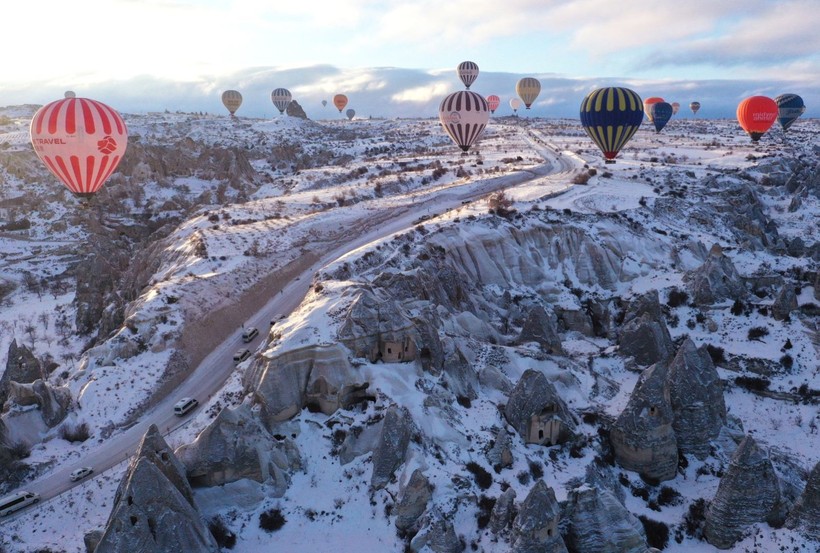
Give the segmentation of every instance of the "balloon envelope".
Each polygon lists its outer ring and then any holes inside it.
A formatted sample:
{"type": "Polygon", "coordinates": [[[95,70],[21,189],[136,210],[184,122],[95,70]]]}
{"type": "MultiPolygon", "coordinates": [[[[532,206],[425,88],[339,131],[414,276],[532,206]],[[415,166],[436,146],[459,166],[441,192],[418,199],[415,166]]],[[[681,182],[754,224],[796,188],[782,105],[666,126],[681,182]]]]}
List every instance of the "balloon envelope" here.
{"type": "Polygon", "coordinates": [[[354,118],[355,114],[356,113],[354,109],[348,109],[346,112],[346,116],[347,116],[349,120],[352,120],[354,118]]]}
{"type": "Polygon", "coordinates": [[[334,106],[339,110],[340,114],[348,102],[348,97],[343,94],[338,94],[334,96],[333,100],[334,106]]]}
{"type": "Polygon", "coordinates": [[[657,102],[650,105],[650,111],[651,115],[650,119],[653,123],[657,132],[661,131],[671,118],[673,114],[673,109],[672,105],[666,102],[657,102]]]}
{"type": "Polygon", "coordinates": [[[280,111],[280,114],[283,114],[291,102],[292,100],[292,96],[291,92],[287,89],[283,88],[278,88],[273,90],[271,94],[271,98],[272,102],[276,108],[280,111]]]}
{"type": "Polygon", "coordinates": [[[500,97],[496,95],[489,95],[486,99],[489,108],[492,114],[499,107],[500,103],[500,97]]]}
{"type": "Polygon", "coordinates": [[[677,102],[673,102],[672,104],[671,102],[672,110],[672,114],[675,115],[677,114],[680,108],[680,104],[677,102]]]}
{"type": "Polygon", "coordinates": [[[511,98],[509,102],[510,107],[512,108],[514,112],[518,112],[516,111],[521,107],[522,103],[520,99],[518,98],[511,98]]]}
{"type": "Polygon", "coordinates": [[[580,112],[580,119],[585,131],[601,150],[608,162],[612,162],[622,147],[631,139],[642,123],[644,112],[640,96],[630,89],[619,87],[608,87],[593,91],[582,101],[580,112]]]}
{"type": "Polygon", "coordinates": [[[64,92],[64,98],[75,98],[76,96],[76,95],[74,91],[69,90],[64,92]]]}
{"type": "Polygon", "coordinates": [[[644,112],[649,121],[652,122],[652,114],[650,108],[652,104],[665,101],[660,97],[651,97],[645,100],[644,100],[643,104],[644,112]]]}
{"type": "Polygon", "coordinates": [[[324,108],[325,107],[326,107],[327,104],[327,100],[322,100],[322,102],[321,102],[324,108]]]}
{"type": "Polygon", "coordinates": [[[442,101],[439,108],[440,122],[453,141],[465,152],[476,142],[481,135],[489,120],[489,108],[485,99],[477,93],[469,91],[459,91],[446,96],[442,101]]]}
{"type": "Polygon", "coordinates": [[[45,105],[37,111],[32,119],[30,129],[31,142],[36,153],[50,171],[72,192],[81,197],[90,197],[100,189],[116,168],[125,152],[127,144],[127,128],[119,113],[101,102],[83,98],[66,98],[45,105]]]}
{"type": "Polygon", "coordinates": [[[691,111],[695,114],[698,112],[701,107],[701,106],[700,102],[696,101],[692,101],[689,106],[691,111]]]}
{"type": "Polygon", "coordinates": [[[459,64],[457,68],[457,75],[469,91],[470,86],[476,79],[479,73],[478,65],[474,62],[470,61],[464,61],[459,64]]]}
{"type": "Polygon", "coordinates": [[[776,103],[773,99],[763,96],[753,96],[745,99],[739,103],[737,110],[737,118],[740,125],[749,135],[753,142],[757,142],[768,129],[773,125],[778,114],[778,108],[776,103]]]}
{"type": "Polygon", "coordinates": [[[795,94],[783,94],[778,96],[774,99],[778,107],[778,121],[785,132],[805,111],[806,107],[801,97],[795,94]]]}
{"type": "Polygon", "coordinates": [[[231,115],[234,115],[237,110],[240,106],[242,102],[242,94],[235,90],[227,90],[223,92],[221,97],[223,104],[228,110],[231,115]]]}
{"type": "Polygon", "coordinates": [[[541,87],[540,81],[531,77],[527,77],[520,79],[516,85],[516,92],[524,103],[527,109],[530,109],[530,107],[540,93],[541,87]]]}

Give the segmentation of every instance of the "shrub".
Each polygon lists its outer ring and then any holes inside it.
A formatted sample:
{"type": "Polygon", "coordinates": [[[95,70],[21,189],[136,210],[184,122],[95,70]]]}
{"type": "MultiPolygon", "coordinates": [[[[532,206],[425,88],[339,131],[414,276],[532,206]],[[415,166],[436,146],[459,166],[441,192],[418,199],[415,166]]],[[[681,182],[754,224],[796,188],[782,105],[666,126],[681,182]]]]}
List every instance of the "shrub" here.
{"type": "Polygon", "coordinates": [[[235,546],[237,538],[236,534],[229,529],[221,517],[213,517],[208,523],[208,527],[218,546],[221,548],[231,549],[235,546]]]}
{"type": "Polygon", "coordinates": [[[735,300],[731,308],[731,313],[736,316],[739,316],[744,313],[745,307],[742,301],[740,300],[735,300]]]}
{"type": "Polygon", "coordinates": [[[705,519],[705,514],[707,505],[706,500],[702,498],[698,498],[689,506],[689,510],[684,517],[684,529],[689,537],[700,539],[702,536],[702,530],[705,519]]]}
{"type": "Polygon", "coordinates": [[[681,494],[676,490],[668,486],[663,486],[660,490],[657,499],[658,504],[662,506],[671,505],[675,505],[681,502],[681,494]]]}
{"type": "Polygon", "coordinates": [[[478,529],[483,529],[488,525],[490,520],[492,511],[496,503],[496,499],[481,495],[478,502],[478,511],[477,515],[478,529]]]}
{"type": "Polygon", "coordinates": [[[60,429],[60,437],[65,440],[72,443],[77,442],[83,442],[89,439],[91,435],[88,423],[84,422],[72,428],[68,425],[63,425],[60,429]]]}
{"type": "Polygon", "coordinates": [[[475,480],[480,489],[485,490],[489,488],[492,484],[492,478],[491,474],[475,462],[468,462],[466,468],[475,478],[475,480]]]}
{"type": "Polygon", "coordinates": [[[770,382],[769,380],[763,377],[741,376],[735,377],[735,384],[751,391],[762,391],[768,389],[770,382]]]}
{"type": "Polygon", "coordinates": [[[259,524],[261,528],[269,532],[273,532],[282,528],[286,522],[286,520],[279,509],[272,508],[260,514],[259,519],[259,524]]]}
{"type": "Polygon", "coordinates": [[[586,185],[592,176],[588,172],[580,172],[573,177],[571,181],[573,184],[586,185]]]}
{"type": "Polygon", "coordinates": [[[788,353],[780,358],[780,362],[782,366],[786,369],[791,369],[793,366],[793,358],[788,353]]]}
{"type": "Polygon", "coordinates": [[[653,520],[643,515],[639,515],[639,519],[643,525],[646,535],[648,545],[663,551],[668,543],[669,537],[669,528],[665,523],[653,520]]]}
{"type": "Polygon", "coordinates": [[[14,459],[24,459],[30,456],[31,450],[29,446],[23,442],[16,442],[9,447],[9,452],[14,459]]]}
{"type": "Polygon", "coordinates": [[[530,461],[529,464],[530,473],[533,479],[539,479],[543,477],[544,473],[543,467],[541,463],[536,461],[530,461]]]}
{"type": "Polygon", "coordinates": [[[748,340],[759,340],[763,337],[769,334],[768,329],[764,327],[753,327],[748,330],[748,334],[747,336],[748,340]]]}
{"type": "Polygon", "coordinates": [[[719,365],[725,363],[726,359],[725,360],[724,349],[718,346],[714,346],[708,343],[706,347],[712,361],[715,365],[719,365]]]}

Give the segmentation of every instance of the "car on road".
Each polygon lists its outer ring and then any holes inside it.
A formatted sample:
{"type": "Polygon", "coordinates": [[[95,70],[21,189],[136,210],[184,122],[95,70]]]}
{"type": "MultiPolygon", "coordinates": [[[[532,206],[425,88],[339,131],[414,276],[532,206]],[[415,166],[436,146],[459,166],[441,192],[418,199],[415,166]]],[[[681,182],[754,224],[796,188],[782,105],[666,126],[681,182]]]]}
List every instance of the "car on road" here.
{"type": "Polygon", "coordinates": [[[174,413],[179,416],[183,416],[189,412],[197,406],[199,402],[194,398],[185,397],[179,400],[174,406],[174,413]]]}
{"type": "Polygon", "coordinates": [[[249,358],[251,354],[250,350],[246,349],[240,349],[234,354],[233,359],[235,363],[239,363],[249,358]]]}
{"type": "Polygon", "coordinates": [[[93,473],[93,469],[90,467],[82,467],[75,470],[70,473],[70,481],[74,482],[78,481],[88,476],[93,473]]]}
{"type": "Polygon", "coordinates": [[[247,343],[252,341],[259,333],[258,329],[254,327],[249,327],[244,330],[242,334],[242,338],[243,342],[247,343]]]}
{"type": "Polygon", "coordinates": [[[20,491],[1,499],[0,500],[0,516],[4,516],[38,502],[40,498],[39,494],[32,492],[24,491],[20,491]]]}

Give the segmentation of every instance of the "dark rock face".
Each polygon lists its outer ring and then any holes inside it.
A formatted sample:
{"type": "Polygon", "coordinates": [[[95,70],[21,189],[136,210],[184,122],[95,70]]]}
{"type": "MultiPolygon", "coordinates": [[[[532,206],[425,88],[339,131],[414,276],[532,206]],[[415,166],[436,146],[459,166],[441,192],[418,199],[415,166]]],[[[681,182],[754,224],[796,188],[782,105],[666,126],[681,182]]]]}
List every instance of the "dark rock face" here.
{"type": "Polygon", "coordinates": [[[519,512],[514,521],[511,537],[512,553],[519,553],[542,552],[547,553],[565,553],[567,549],[561,536],[558,527],[560,512],[553,490],[546,485],[543,480],[539,479],[532,488],[520,506],[519,512]]]}
{"type": "Polygon", "coordinates": [[[488,460],[493,467],[508,468],[512,466],[514,461],[512,450],[512,440],[505,428],[501,428],[497,433],[494,440],[493,446],[488,450],[487,455],[488,460]]]}
{"type": "Polygon", "coordinates": [[[516,512],[515,505],[516,491],[511,487],[501,493],[492,510],[489,523],[490,530],[495,534],[499,534],[508,527],[516,512]]]}
{"type": "Polygon", "coordinates": [[[156,427],[152,425],[143,439],[137,455],[125,475],[115,496],[115,504],[95,553],[118,553],[124,551],[160,553],[176,551],[217,553],[219,549],[212,536],[193,503],[193,494],[185,478],[184,469],[159,433],[156,427]]]}
{"type": "Polygon", "coordinates": [[[271,485],[273,496],[283,496],[290,483],[290,474],[301,467],[301,460],[296,445],[288,438],[276,440],[252,414],[248,405],[242,405],[234,409],[223,409],[212,422],[197,436],[196,440],[177,449],[176,454],[184,466],[189,481],[195,485],[216,486],[246,478],[259,482],[265,482],[271,485]]]}
{"type": "Polygon", "coordinates": [[[548,379],[540,372],[528,368],[510,394],[504,413],[505,417],[526,442],[551,445],[565,442],[571,437],[576,425],[570,411],[548,379]]]}
{"type": "Polygon", "coordinates": [[[780,321],[788,319],[792,311],[798,310],[798,302],[793,286],[787,284],[782,287],[775,298],[771,308],[773,318],[780,321]]]}
{"type": "Polygon", "coordinates": [[[666,362],[673,355],[674,347],[664,319],[655,320],[651,319],[650,314],[646,313],[638,318],[633,319],[623,325],[619,331],[619,351],[624,355],[633,357],[636,363],[642,366],[646,366],[661,362],[666,362]]]}
{"type": "Polygon", "coordinates": [[[567,502],[563,515],[567,525],[564,535],[564,540],[568,549],[573,552],[582,553],[616,552],[621,553],[645,553],[647,548],[643,527],[640,521],[633,515],[607,490],[582,486],[569,492],[567,502]]]}
{"type": "Polygon", "coordinates": [[[425,511],[429,502],[432,498],[432,487],[420,469],[416,469],[413,473],[402,494],[393,512],[396,516],[395,526],[401,531],[405,532],[413,528],[425,511]]]}
{"type": "Polygon", "coordinates": [[[11,381],[23,384],[29,384],[39,379],[46,379],[47,375],[42,367],[40,362],[33,354],[29,348],[22,344],[18,345],[14,338],[9,346],[6,368],[0,379],[0,409],[8,397],[9,385],[11,381]]]}
{"type": "Polygon", "coordinates": [[[413,424],[411,415],[406,409],[392,405],[386,412],[379,440],[373,452],[373,472],[371,478],[371,486],[376,489],[382,488],[390,482],[395,472],[403,463],[413,430],[413,424]]]}
{"type": "Polygon", "coordinates": [[[308,119],[307,115],[302,107],[296,100],[292,100],[288,105],[286,109],[286,114],[289,116],[295,117],[303,119],[308,119]]]}
{"type": "Polygon", "coordinates": [[[68,387],[55,387],[39,379],[30,384],[19,384],[12,381],[9,387],[9,394],[7,402],[22,406],[33,405],[37,406],[45,424],[51,428],[63,421],[67,415],[71,402],[71,396],[68,387]]]}
{"type": "Polygon", "coordinates": [[[617,462],[626,469],[637,472],[648,479],[660,481],[673,479],[677,473],[678,455],[678,448],[673,426],[673,413],[668,390],[666,386],[667,371],[663,364],[657,364],[646,369],[637,383],[627,405],[612,427],[610,433],[610,438],[617,462]]]}
{"type": "Polygon", "coordinates": [[[545,351],[549,353],[561,354],[563,351],[557,328],[557,319],[553,313],[548,313],[546,309],[540,305],[535,305],[529,311],[520,334],[517,341],[520,344],[531,342],[536,342],[545,351]]]}
{"type": "Polygon", "coordinates": [[[693,302],[699,306],[706,306],[725,299],[740,299],[745,296],[746,290],[740,277],[731,261],[723,252],[720,246],[714,245],[711,249],[707,258],[702,266],[684,275],[684,281],[689,289],[693,302]]]}
{"type": "Polygon", "coordinates": [[[427,523],[415,537],[411,540],[411,547],[414,552],[427,551],[431,551],[434,553],[463,553],[462,545],[456,533],[452,522],[437,514],[432,520],[428,520],[427,523]]]}
{"type": "Polygon", "coordinates": [[[674,415],[672,424],[679,448],[686,453],[691,453],[703,459],[709,453],[711,441],[717,437],[726,421],[726,412],[721,381],[710,357],[705,348],[698,349],[690,339],[686,339],[668,368],[667,375],[667,383],[671,405],[674,415]]]}
{"type": "Polygon", "coordinates": [[[817,462],[812,470],[802,494],[795,504],[786,521],[786,527],[799,530],[812,540],[816,541],[820,541],[820,462],[817,462]]]}
{"type": "Polygon", "coordinates": [[[767,453],[759,448],[751,436],[747,435],[738,447],[731,460],[728,468],[721,480],[714,498],[706,511],[704,535],[709,543],[721,549],[728,549],[743,536],[746,529],[752,524],[765,521],[773,525],[782,525],[784,516],[778,479],[767,453]]]}

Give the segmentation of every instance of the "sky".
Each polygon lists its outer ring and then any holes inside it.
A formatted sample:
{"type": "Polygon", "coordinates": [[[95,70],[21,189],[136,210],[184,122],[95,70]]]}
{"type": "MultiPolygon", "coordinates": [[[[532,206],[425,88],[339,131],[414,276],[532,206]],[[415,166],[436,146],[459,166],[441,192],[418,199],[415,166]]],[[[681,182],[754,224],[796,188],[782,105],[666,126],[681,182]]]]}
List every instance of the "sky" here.
{"type": "Polygon", "coordinates": [[[359,116],[390,117],[434,117],[444,95],[463,88],[454,70],[462,60],[478,63],[481,72],[472,89],[485,95],[497,94],[503,99],[499,114],[508,114],[516,80],[528,75],[540,79],[543,88],[528,116],[577,117],[582,97],[599,86],[628,86],[644,98],[655,95],[686,106],[695,99],[702,104],[698,117],[733,117],[738,102],[749,95],[801,94],[808,108],[804,117],[820,116],[820,0],[572,0],[333,0],[314,0],[305,3],[252,0],[42,0],[35,2],[15,2],[3,7],[4,30],[0,35],[0,105],[43,104],[62,97],[66,90],[105,102],[121,112],[180,111],[226,112],[220,100],[222,90],[236,89],[244,96],[237,116],[272,117],[277,113],[269,99],[272,89],[286,87],[312,118],[339,117],[330,104],[333,94],[345,93],[359,116]]]}

